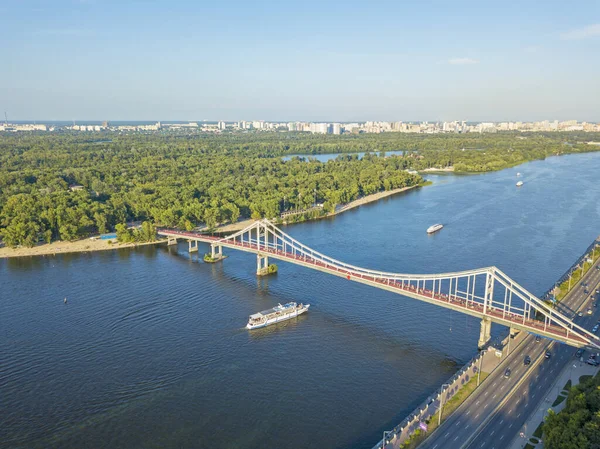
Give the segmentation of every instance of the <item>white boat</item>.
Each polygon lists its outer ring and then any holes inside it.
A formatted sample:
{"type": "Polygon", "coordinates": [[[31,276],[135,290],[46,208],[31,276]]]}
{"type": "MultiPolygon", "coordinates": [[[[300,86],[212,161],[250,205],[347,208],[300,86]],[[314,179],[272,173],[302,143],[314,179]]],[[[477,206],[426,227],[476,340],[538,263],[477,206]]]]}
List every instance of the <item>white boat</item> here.
{"type": "Polygon", "coordinates": [[[520,187],[524,184],[523,181],[518,181],[516,184],[517,187],[520,187]]]}
{"type": "Polygon", "coordinates": [[[296,317],[307,311],[311,304],[298,304],[295,302],[291,302],[284,305],[279,304],[271,309],[270,309],[253,314],[249,316],[249,320],[246,326],[247,329],[256,329],[260,328],[296,317]]]}
{"type": "Polygon", "coordinates": [[[522,176],[521,175],[521,173],[519,172],[515,175],[518,177],[522,176]]]}
{"type": "Polygon", "coordinates": [[[434,233],[442,229],[444,225],[440,224],[434,224],[427,229],[427,233],[430,234],[434,233]]]}

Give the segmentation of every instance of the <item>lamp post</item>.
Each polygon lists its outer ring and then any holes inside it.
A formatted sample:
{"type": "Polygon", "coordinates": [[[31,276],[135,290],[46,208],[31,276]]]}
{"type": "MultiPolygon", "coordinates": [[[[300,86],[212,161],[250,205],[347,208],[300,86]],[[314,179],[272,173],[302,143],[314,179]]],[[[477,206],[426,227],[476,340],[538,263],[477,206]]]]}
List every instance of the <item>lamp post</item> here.
{"type": "Polygon", "coordinates": [[[479,386],[480,382],[480,376],[482,364],[483,356],[484,358],[484,353],[480,353],[480,357],[478,373],[477,378],[477,386],[479,386]]]}
{"type": "Polygon", "coordinates": [[[450,387],[450,384],[443,384],[441,388],[440,395],[440,403],[438,421],[438,427],[441,423],[442,412],[443,406],[443,396],[445,389],[444,387],[450,387]]]}

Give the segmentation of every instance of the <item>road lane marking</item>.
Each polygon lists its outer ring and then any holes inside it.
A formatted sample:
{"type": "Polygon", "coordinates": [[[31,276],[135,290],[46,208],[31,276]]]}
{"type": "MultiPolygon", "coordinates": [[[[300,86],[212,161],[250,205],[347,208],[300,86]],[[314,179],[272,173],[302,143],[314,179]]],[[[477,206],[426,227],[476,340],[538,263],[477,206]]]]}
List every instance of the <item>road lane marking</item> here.
{"type": "Polygon", "coordinates": [[[491,437],[493,435],[495,431],[492,430],[490,434],[491,437]]]}
{"type": "Polygon", "coordinates": [[[467,417],[470,413],[470,410],[468,410],[466,414],[467,417]]]}
{"type": "Polygon", "coordinates": [[[478,401],[477,400],[476,405],[479,405],[480,401],[478,401]]]}
{"type": "Polygon", "coordinates": [[[456,436],[454,440],[455,442],[457,440],[459,436],[456,436]]]}
{"type": "Polygon", "coordinates": [[[497,395],[496,393],[493,397],[494,400],[497,396],[497,395]]]}
{"type": "Polygon", "coordinates": [[[511,428],[513,424],[512,422],[508,427],[509,428],[511,428]]]}
{"type": "Polygon", "coordinates": [[[505,435],[501,435],[499,439],[500,440],[502,440],[504,436],[505,435]]]}
{"type": "Polygon", "coordinates": [[[448,437],[450,433],[451,432],[447,432],[445,435],[445,437],[448,437]]]}
{"type": "Polygon", "coordinates": [[[470,424],[468,424],[465,426],[465,430],[469,428],[470,426],[470,424]]]}
{"type": "Polygon", "coordinates": [[[477,414],[475,417],[476,420],[480,415],[481,414],[477,414]]]}
{"type": "Polygon", "coordinates": [[[438,445],[437,443],[432,449],[436,449],[438,445]]]}
{"type": "Polygon", "coordinates": [[[504,423],[504,419],[502,420],[501,420],[499,424],[502,425],[504,423]]]}

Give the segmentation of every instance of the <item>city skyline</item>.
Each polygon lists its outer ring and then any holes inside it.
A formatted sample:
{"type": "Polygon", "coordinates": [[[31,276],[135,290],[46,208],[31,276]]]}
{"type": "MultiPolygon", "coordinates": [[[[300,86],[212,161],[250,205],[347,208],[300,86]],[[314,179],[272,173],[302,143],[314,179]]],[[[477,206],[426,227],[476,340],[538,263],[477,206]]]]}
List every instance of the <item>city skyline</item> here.
{"type": "Polygon", "coordinates": [[[189,117],[236,121],[255,116],[271,121],[365,121],[369,120],[444,121],[462,117],[480,121],[539,121],[547,118],[598,122],[600,117],[594,100],[600,96],[598,54],[600,43],[600,5],[589,0],[576,9],[562,2],[506,2],[501,5],[484,5],[474,2],[413,4],[348,2],[305,2],[299,6],[270,2],[248,3],[232,1],[226,5],[179,2],[175,5],[87,1],[59,1],[50,8],[43,1],[28,1],[0,9],[0,36],[7,67],[0,75],[0,110],[14,120],[152,120],[159,116],[167,120],[189,117]]]}

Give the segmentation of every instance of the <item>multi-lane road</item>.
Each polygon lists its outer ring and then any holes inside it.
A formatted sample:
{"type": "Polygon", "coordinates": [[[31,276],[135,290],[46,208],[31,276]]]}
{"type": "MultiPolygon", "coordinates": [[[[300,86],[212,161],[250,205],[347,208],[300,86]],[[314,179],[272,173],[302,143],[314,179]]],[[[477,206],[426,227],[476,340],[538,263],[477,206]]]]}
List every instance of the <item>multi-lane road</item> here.
{"type": "MultiPolygon", "coordinates": [[[[580,363],[579,359],[575,358],[576,349],[562,344],[545,340],[536,341],[535,335],[528,335],[505,359],[499,366],[473,394],[426,440],[418,447],[422,449],[443,449],[447,448],[474,449],[501,449],[507,447],[518,433],[530,414],[534,412],[540,402],[550,396],[554,399],[557,393],[556,389],[550,390],[558,375],[566,366],[580,363]],[[527,355],[532,360],[528,366],[524,362],[527,355]],[[511,370],[509,377],[504,376],[507,368],[511,370]],[[550,351],[550,358],[545,357],[546,351],[550,351]]],[[[600,283],[600,270],[595,269],[598,263],[587,272],[582,281],[587,282],[590,293],[584,293],[584,287],[579,283],[561,303],[563,312],[569,316],[576,315],[575,321],[589,330],[600,317],[600,308],[593,308],[590,294],[594,293],[600,283]],[[579,318],[575,312],[581,309],[585,314],[579,318]],[[592,308],[593,314],[587,315],[587,308],[592,308]]],[[[585,359],[590,354],[584,354],[585,359]]]]}

